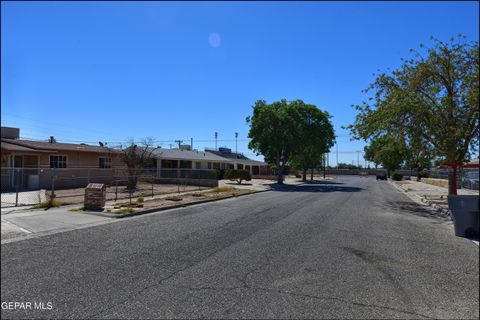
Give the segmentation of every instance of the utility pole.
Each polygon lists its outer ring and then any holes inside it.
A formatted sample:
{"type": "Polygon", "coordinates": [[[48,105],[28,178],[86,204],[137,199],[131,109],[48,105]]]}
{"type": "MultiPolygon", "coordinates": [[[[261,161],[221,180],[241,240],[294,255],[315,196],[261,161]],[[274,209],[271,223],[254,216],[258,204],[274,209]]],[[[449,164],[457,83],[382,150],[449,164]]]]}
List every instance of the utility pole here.
{"type": "Polygon", "coordinates": [[[216,132],[214,133],[215,139],[215,150],[219,150],[217,148],[217,144],[218,132],[216,132]]]}
{"type": "Polygon", "coordinates": [[[191,138],[191,146],[190,144],[191,148],[190,146],[191,150],[193,150],[193,138],[191,138]]]}
{"type": "Polygon", "coordinates": [[[237,155],[238,151],[237,146],[238,146],[237,141],[238,136],[238,132],[235,132],[235,136],[236,144],[235,152],[237,155]]]}
{"type": "Polygon", "coordinates": [[[184,141],[182,140],[176,140],[174,141],[178,143],[178,147],[180,150],[181,146],[180,148],[182,142],[184,141]]]}
{"type": "Polygon", "coordinates": [[[336,166],[338,170],[338,141],[336,144],[336,166]]]}

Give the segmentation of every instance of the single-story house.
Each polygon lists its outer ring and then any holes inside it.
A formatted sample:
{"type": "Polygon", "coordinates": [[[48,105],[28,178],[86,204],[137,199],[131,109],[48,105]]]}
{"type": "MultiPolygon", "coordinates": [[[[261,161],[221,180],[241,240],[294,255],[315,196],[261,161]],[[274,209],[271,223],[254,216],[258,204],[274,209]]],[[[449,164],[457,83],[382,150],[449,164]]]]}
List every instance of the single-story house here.
{"type": "Polygon", "coordinates": [[[261,175],[271,175],[272,173],[271,167],[267,163],[250,159],[244,155],[240,153],[235,153],[229,148],[224,147],[220,147],[218,150],[206,148],[205,150],[209,153],[211,153],[221,157],[229,159],[233,165],[233,169],[243,169],[249,171],[252,176],[261,175]]]}
{"type": "Polygon", "coordinates": [[[209,170],[223,170],[233,168],[233,164],[231,160],[205,151],[191,150],[187,147],[185,148],[169,149],[159,148],[154,150],[153,155],[157,160],[156,165],[157,169],[186,169],[209,170]]]}
{"type": "Polygon", "coordinates": [[[1,184],[2,192],[11,191],[16,189],[23,190],[43,188],[50,188],[54,177],[55,188],[85,187],[88,182],[103,182],[112,181],[116,168],[125,168],[120,156],[122,152],[108,147],[83,144],[59,143],[52,137],[47,141],[36,141],[20,139],[18,128],[2,127],[1,148],[1,184]]]}

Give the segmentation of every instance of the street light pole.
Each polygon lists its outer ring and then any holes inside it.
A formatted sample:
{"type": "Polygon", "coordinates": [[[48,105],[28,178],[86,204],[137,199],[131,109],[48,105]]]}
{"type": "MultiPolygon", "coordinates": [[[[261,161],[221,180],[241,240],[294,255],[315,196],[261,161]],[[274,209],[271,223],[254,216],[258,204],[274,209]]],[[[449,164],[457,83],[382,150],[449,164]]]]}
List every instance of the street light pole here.
{"type": "Polygon", "coordinates": [[[219,150],[217,148],[217,144],[218,132],[215,132],[215,150],[219,150]]]}
{"type": "Polygon", "coordinates": [[[237,140],[238,136],[238,132],[235,132],[236,147],[235,152],[236,150],[236,154],[238,154],[237,145],[238,147],[237,140]]]}

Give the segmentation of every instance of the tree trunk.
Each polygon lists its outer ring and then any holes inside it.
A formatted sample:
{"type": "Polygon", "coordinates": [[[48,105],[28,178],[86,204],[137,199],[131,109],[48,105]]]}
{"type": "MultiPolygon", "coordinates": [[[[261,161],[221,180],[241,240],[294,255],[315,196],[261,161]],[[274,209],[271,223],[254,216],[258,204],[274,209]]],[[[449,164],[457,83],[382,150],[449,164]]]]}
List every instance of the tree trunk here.
{"type": "Polygon", "coordinates": [[[303,170],[302,175],[302,181],[305,182],[306,182],[306,178],[307,170],[306,168],[301,169],[303,170]]]}
{"type": "Polygon", "coordinates": [[[279,184],[283,184],[283,165],[278,168],[277,179],[277,183],[279,184]]]}
{"type": "Polygon", "coordinates": [[[311,179],[309,180],[313,181],[314,171],[313,167],[311,170],[311,179]]]}

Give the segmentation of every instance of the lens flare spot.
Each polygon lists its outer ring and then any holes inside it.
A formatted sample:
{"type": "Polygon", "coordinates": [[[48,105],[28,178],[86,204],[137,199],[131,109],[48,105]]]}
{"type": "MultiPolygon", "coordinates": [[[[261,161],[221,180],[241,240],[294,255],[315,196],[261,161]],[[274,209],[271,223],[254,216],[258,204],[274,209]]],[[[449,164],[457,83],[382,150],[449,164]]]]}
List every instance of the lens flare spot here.
{"type": "Polygon", "coordinates": [[[215,48],[220,46],[221,44],[221,38],[219,34],[217,33],[211,33],[209,36],[208,41],[211,47],[215,48]]]}

